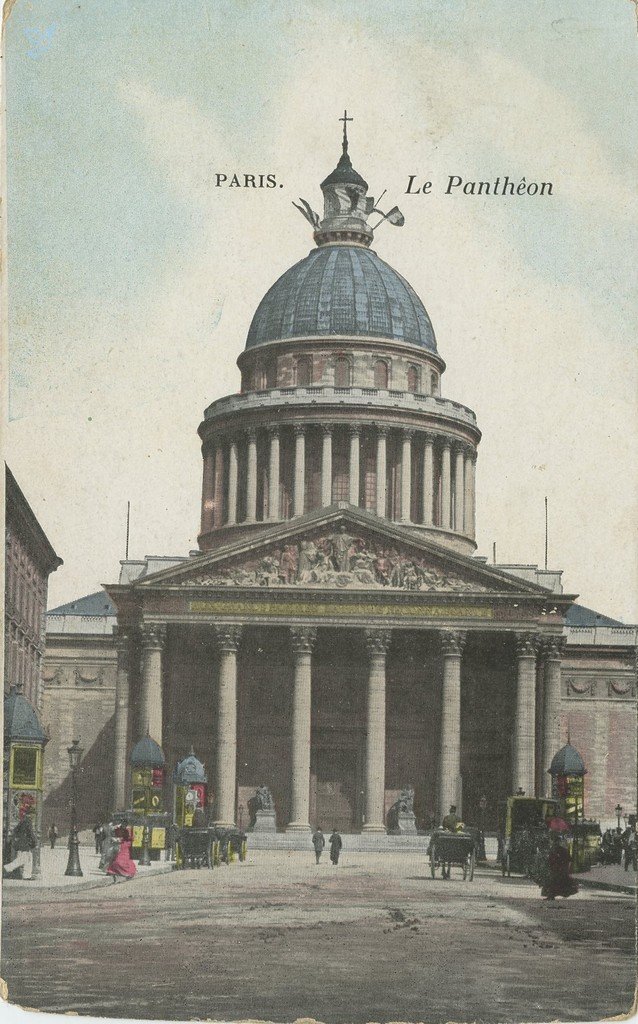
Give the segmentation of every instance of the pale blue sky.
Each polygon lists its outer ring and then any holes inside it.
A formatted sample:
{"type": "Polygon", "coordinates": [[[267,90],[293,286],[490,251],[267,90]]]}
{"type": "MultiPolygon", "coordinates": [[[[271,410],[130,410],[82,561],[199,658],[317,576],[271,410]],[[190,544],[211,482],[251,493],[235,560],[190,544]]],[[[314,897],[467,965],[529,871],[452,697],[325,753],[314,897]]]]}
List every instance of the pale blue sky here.
{"type": "Polygon", "coordinates": [[[479,460],[479,539],[486,554],[496,538],[503,561],[536,561],[542,556],[542,497],[548,492],[553,513],[552,563],[565,568],[568,587],[607,613],[637,618],[635,541],[626,540],[627,517],[636,516],[636,481],[620,469],[636,446],[633,248],[635,244],[636,15],[630,0],[527,0],[360,2],[217,2],[17,0],[7,31],[9,276],[11,351],[11,416],[7,457],[66,564],[51,582],[54,603],[90,591],[116,576],[126,498],[133,500],[132,554],[187,551],[196,542],[200,458],[195,431],[205,404],[238,384],[234,363],[256,304],[269,284],[312,244],[290,202],[300,194],[317,203],[318,185],[339,155],[337,116],[346,104],[355,116],[350,147],[356,168],[404,208],[406,228],[379,237],[378,252],[413,283],[431,313],[448,368],[444,393],[476,408],[485,436],[479,460]],[[556,183],[552,201],[402,197],[409,172],[445,182],[449,173],[485,179],[505,174],[556,183]],[[212,174],[227,169],[276,172],[285,189],[256,196],[213,189],[212,174]]]}

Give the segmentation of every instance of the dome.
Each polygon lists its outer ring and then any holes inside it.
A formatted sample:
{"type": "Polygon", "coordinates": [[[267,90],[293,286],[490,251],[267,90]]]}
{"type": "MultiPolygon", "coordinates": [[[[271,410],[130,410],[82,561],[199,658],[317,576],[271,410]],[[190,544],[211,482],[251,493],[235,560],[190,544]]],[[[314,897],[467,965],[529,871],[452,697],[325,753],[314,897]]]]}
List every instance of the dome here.
{"type": "Polygon", "coordinates": [[[197,759],[192,751],[189,755],[176,765],[174,778],[177,785],[186,785],[196,783],[205,784],[207,781],[207,776],[203,764],[197,759]]]}
{"type": "Polygon", "coordinates": [[[580,755],[576,749],[568,743],[555,754],[552,760],[551,765],[548,771],[553,775],[582,775],[586,774],[585,766],[580,755]]]}
{"type": "Polygon", "coordinates": [[[248,349],[273,341],[299,337],[329,337],[335,335],[371,336],[412,344],[436,353],[436,340],[430,319],[421,301],[412,287],[373,251],[360,245],[321,245],[282,275],[268,291],[258,306],[249,330],[246,345],[248,349]]]}
{"type": "Polygon", "coordinates": [[[165,758],[161,747],[148,735],[136,743],[131,754],[130,760],[132,767],[160,768],[164,766],[165,762],[165,758]]]}
{"type": "Polygon", "coordinates": [[[36,711],[26,698],[17,692],[16,688],[12,687],[9,693],[4,700],[4,736],[7,741],[21,740],[41,744],[47,743],[48,738],[42,728],[36,711]]]}

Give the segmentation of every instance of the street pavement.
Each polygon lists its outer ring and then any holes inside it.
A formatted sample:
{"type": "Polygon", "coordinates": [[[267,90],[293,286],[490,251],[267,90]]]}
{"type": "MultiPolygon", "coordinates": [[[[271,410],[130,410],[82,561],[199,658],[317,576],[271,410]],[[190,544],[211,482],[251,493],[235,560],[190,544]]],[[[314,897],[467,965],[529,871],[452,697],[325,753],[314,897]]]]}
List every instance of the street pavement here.
{"type": "Polygon", "coordinates": [[[307,854],[293,851],[254,851],[246,862],[218,868],[155,874],[141,870],[133,881],[91,889],[4,888],[2,972],[12,1003],[52,1012],[140,1018],[292,1021],[303,1016],[326,1022],[413,1021],[545,1022],[594,1020],[630,1012],[635,982],[634,896],[585,888],[570,900],[542,901],[538,887],[521,877],[502,878],[499,872],[479,868],[473,882],[463,882],[457,868],[451,880],[432,879],[423,854],[345,853],[337,868],[324,856],[317,867],[311,849],[307,854]]]}
{"type": "MultiPolygon", "coordinates": [[[[42,847],[40,859],[40,874],[37,878],[7,879],[3,882],[4,891],[39,889],[74,888],[100,887],[113,884],[112,878],[99,869],[100,855],[95,853],[94,845],[80,847],[79,854],[82,876],[65,876],[69,852],[65,846],[57,845],[53,850],[48,846],[42,847]]],[[[163,860],[158,860],[139,870],[146,873],[155,873],[170,870],[170,865],[163,860]]]]}

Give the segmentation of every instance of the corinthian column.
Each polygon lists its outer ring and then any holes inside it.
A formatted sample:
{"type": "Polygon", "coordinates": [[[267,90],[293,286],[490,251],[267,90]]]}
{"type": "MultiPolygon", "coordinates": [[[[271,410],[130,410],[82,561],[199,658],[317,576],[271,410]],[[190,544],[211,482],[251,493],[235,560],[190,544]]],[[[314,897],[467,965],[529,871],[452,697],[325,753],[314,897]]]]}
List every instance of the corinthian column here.
{"type": "Polygon", "coordinates": [[[216,453],[214,448],[203,451],[203,472],[202,495],[201,524],[201,533],[204,534],[208,532],[213,528],[214,522],[214,511],[215,463],[216,453]]]}
{"type": "Polygon", "coordinates": [[[455,452],[454,472],[455,476],[454,509],[454,531],[463,533],[464,528],[464,449],[463,445],[457,445],[455,452]]]}
{"type": "Polygon", "coordinates": [[[242,630],[241,626],[232,625],[215,627],[217,644],[220,652],[218,694],[216,785],[216,824],[227,827],[232,826],[235,822],[236,763],[237,749],[237,652],[242,630]]]}
{"type": "Polygon", "coordinates": [[[349,477],[349,503],[355,506],[359,506],[360,455],[360,437],[361,429],[359,425],[351,425],[350,430],[349,477]]]}
{"type": "Polygon", "coordinates": [[[451,464],[450,441],[444,441],[442,449],[441,460],[441,525],[444,529],[451,530],[451,464]]]}
{"type": "Polygon", "coordinates": [[[517,655],[517,679],[512,768],[512,792],[514,793],[520,788],[530,797],[535,796],[535,720],[536,698],[536,659],[540,640],[534,633],[516,633],[517,655]]]}
{"type": "Polygon", "coordinates": [[[231,440],[229,450],[228,506],[227,525],[234,525],[237,520],[238,477],[238,448],[236,440],[231,440]]]}
{"type": "Polygon", "coordinates": [[[379,426],[377,432],[376,486],[376,511],[378,516],[385,517],[386,512],[387,490],[387,428],[379,426]]]}
{"type": "Polygon", "coordinates": [[[295,517],[303,515],[304,511],[305,485],[305,429],[303,425],[298,425],[294,426],[295,442],[294,488],[293,513],[295,517]]]}
{"type": "Polygon", "coordinates": [[[369,832],[385,832],[385,749],[386,741],[385,728],[386,718],[385,701],[386,679],[386,658],[391,639],[391,631],[386,629],[366,629],[365,634],[370,662],[369,666],[367,712],[366,759],[366,792],[365,797],[366,817],[363,830],[369,832]]]}
{"type": "Polygon", "coordinates": [[[142,654],[142,680],[140,710],[140,730],[142,737],[146,732],[161,748],[162,744],[162,653],[165,642],[166,631],[163,625],[147,625],[143,626],[141,632],[142,654]]]}
{"type": "Polygon", "coordinates": [[[476,453],[472,446],[468,445],[465,451],[465,504],[464,531],[466,535],[474,539],[475,535],[475,498],[474,489],[475,471],[476,453]]]}
{"type": "Polygon", "coordinates": [[[254,522],[257,517],[257,441],[255,429],[251,429],[248,433],[247,462],[247,480],[246,495],[247,505],[246,522],[254,522]]]}
{"type": "Polygon", "coordinates": [[[127,755],[129,708],[129,676],[130,654],[130,635],[119,626],[114,629],[115,644],[117,655],[117,666],[115,700],[114,772],[114,784],[112,800],[112,807],[114,811],[127,809],[127,755]]]}
{"type": "Polygon", "coordinates": [[[293,725],[292,730],[292,819],[287,827],[287,831],[310,831],[309,816],[310,757],[311,749],[311,662],[312,652],[316,637],[316,629],[311,627],[291,627],[291,633],[294,661],[293,725]]]}
{"type": "Polygon", "coordinates": [[[272,520],[280,520],[280,436],[278,427],[272,427],[269,432],[270,445],[269,458],[269,474],[268,483],[269,505],[269,518],[272,520]]]}
{"type": "Polygon", "coordinates": [[[434,440],[432,434],[425,434],[423,454],[423,524],[430,527],[433,523],[434,479],[434,456],[433,452],[434,440]]]}
{"type": "Polygon", "coordinates": [[[402,440],[401,484],[401,520],[404,522],[410,522],[411,518],[411,478],[412,474],[411,463],[411,450],[413,430],[404,430],[402,440]]]}
{"type": "Polygon", "coordinates": [[[463,631],[444,630],[440,632],[440,637],[443,654],[443,674],[439,771],[438,808],[439,819],[444,818],[452,804],[456,804],[460,813],[461,791],[461,768],[460,751],[461,729],[461,660],[467,634],[463,631]]]}
{"type": "Polygon", "coordinates": [[[542,773],[543,780],[542,789],[545,796],[552,797],[551,777],[548,773],[553,757],[558,751],[560,747],[561,671],[561,660],[565,641],[562,636],[547,638],[543,646],[544,660],[543,740],[542,745],[542,773]]]}
{"type": "Polygon", "coordinates": [[[326,507],[332,504],[332,425],[323,424],[322,427],[322,452],[321,475],[321,503],[322,507],[326,507]]]}

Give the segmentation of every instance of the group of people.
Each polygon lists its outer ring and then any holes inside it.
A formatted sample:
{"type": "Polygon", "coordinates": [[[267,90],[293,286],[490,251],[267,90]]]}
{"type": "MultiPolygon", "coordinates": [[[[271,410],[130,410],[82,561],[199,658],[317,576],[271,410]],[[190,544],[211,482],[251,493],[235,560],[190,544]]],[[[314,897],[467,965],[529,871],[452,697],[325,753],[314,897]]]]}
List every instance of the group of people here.
{"type": "MultiPolygon", "coordinates": [[[[328,841],[330,846],[330,861],[335,867],[338,863],[343,844],[342,837],[336,829],[333,829],[328,841]]],[[[326,846],[326,839],[320,825],[312,836],[312,843],[314,848],[316,859],[316,863],[319,864],[321,856],[326,846]]]]}
{"type": "Polygon", "coordinates": [[[623,864],[626,871],[631,867],[635,871],[637,866],[637,845],[636,824],[627,827],[624,831],[619,827],[615,829],[607,829],[602,836],[600,850],[600,862],[604,865],[623,864]]]}
{"type": "Polygon", "coordinates": [[[100,853],[100,859],[99,868],[112,877],[114,884],[121,878],[125,880],[134,877],[137,870],[136,865],[131,856],[132,837],[132,830],[126,825],[111,822],[105,826],[99,824],[95,826],[94,830],[96,853],[100,853]]]}

